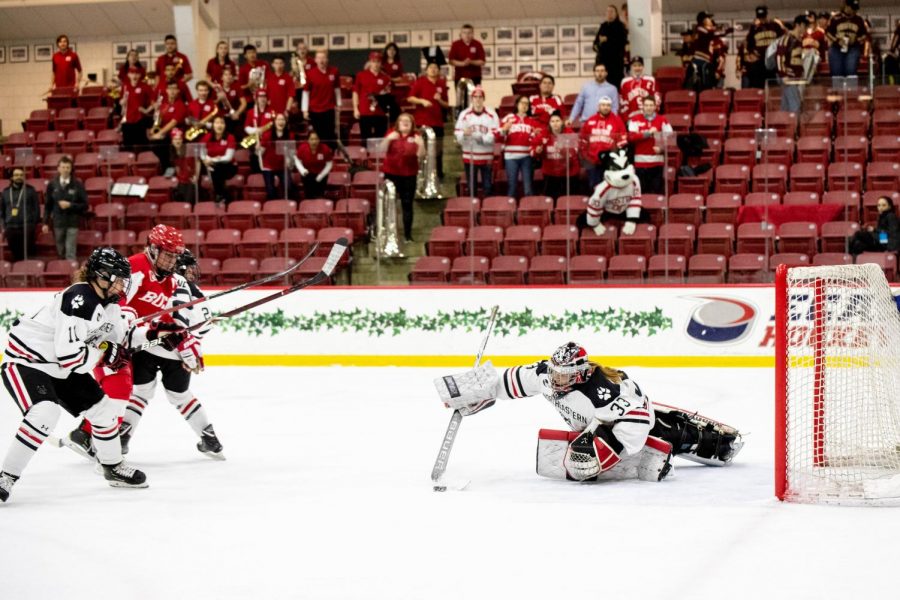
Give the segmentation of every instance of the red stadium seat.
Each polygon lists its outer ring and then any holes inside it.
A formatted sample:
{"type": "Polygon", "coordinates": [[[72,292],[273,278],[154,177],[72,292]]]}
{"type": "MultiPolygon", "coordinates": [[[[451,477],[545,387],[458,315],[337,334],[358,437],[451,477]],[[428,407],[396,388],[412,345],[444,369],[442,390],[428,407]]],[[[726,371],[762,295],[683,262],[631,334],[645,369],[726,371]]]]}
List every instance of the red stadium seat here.
{"type": "Polygon", "coordinates": [[[673,91],[678,89],[682,86],[684,78],[684,70],[682,66],[667,66],[659,67],[654,73],[660,94],[666,96],[669,91],[673,91]]]}
{"type": "Polygon", "coordinates": [[[130,152],[124,152],[120,151],[107,161],[101,161],[102,169],[112,177],[117,180],[132,175],[132,169],[136,160],[135,154],[130,152]]]}
{"type": "Polygon", "coordinates": [[[769,269],[773,271],[780,265],[783,264],[789,267],[794,267],[809,266],[811,263],[808,255],[800,253],[780,253],[772,255],[769,259],[769,269]]]}
{"type": "Polygon", "coordinates": [[[764,90],[753,88],[748,89],[741,89],[735,90],[733,99],[734,109],[737,112],[761,112],[763,107],[764,97],[764,90]]]}
{"type": "Polygon", "coordinates": [[[44,287],[44,281],[43,277],[45,269],[45,261],[34,259],[28,259],[13,263],[12,270],[6,274],[5,279],[7,287],[19,288],[40,287],[44,287]]]}
{"type": "Polygon", "coordinates": [[[641,284],[647,268],[647,260],[645,256],[641,255],[636,255],[623,254],[612,257],[608,262],[607,275],[608,283],[629,284],[641,284]]]}
{"type": "Polygon", "coordinates": [[[828,168],[827,176],[828,182],[828,187],[830,191],[845,191],[862,192],[863,167],[862,163],[854,162],[834,162],[828,168]]]}
{"type": "Polygon", "coordinates": [[[684,257],[690,257],[693,253],[697,230],[694,225],[682,223],[670,223],[660,226],[657,244],[657,251],[659,254],[674,255],[680,255],[684,257]]]}
{"type": "Polygon", "coordinates": [[[261,261],[267,257],[276,256],[278,241],[278,233],[275,229],[263,228],[245,229],[237,248],[238,255],[247,258],[254,258],[261,261]]]}
{"type": "Polygon", "coordinates": [[[202,230],[206,232],[220,227],[220,220],[225,211],[225,208],[214,202],[200,202],[193,206],[193,212],[189,221],[189,226],[193,228],[202,230]]]}
{"type": "Polygon", "coordinates": [[[700,226],[697,238],[697,254],[711,254],[722,255],[729,257],[733,252],[735,233],[734,225],[730,223],[707,223],[700,226]]]}
{"type": "Polygon", "coordinates": [[[467,285],[479,285],[487,283],[490,263],[489,258],[482,256],[462,256],[453,260],[450,271],[450,282],[454,284],[467,285]]]}
{"type": "Polygon", "coordinates": [[[267,200],[267,193],[263,176],[259,173],[252,173],[247,176],[246,183],[244,187],[244,197],[246,200],[263,202],[267,200]]]}
{"type": "Polygon", "coordinates": [[[694,115],[697,102],[697,96],[696,92],[688,90],[673,90],[665,94],[663,106],[664,111],[667,116],[672,113],[678,113],[694,115]]]}
{"type": "Polygon", "coordinates": [[[86,193],[88,198],[88,202],[90,206],[95,206],[109,201],[109,191],[113,182],[111,178],[105,177],[90,177],[84,181],[86,193]]]}
{"type": "Polygon", "coordinates": [[[59,131],[43,131],[36,134],[35,143],[33,147],[35,152],[45,156],[52,153],[56,153],[60,150],[62,142],[65,140],[65,135],[59,131]]]}
{"type": "Polygon", "coordinates": [[[541,228],[537,226],[527,225],[515,225],[506,229],[504,239],[502,246],[504,254],[509,255],[524,256],[530,259],[538,253],[538,247],[541,237],[541,228]]]}
{"type": "MultiPolygon", "coordinates": [[[[295,271],[296,277],[303,279],[312,277],[321,271],[327,258],[318,256],[313,256],[298,267],[297,271],[295,271]]],[[[332,276],[315,285],[322,286],[329,286],[334,285],[334,276],[332,276]]]]}
{"type": "Polygon", "coordinates": [[[835,122],[836,136],[843,136],[847,135],[858,136],[867,136],[869,131],[870,116],[867,110],[846,109],[841,111],[836,115],[835,122]]]}
{"type": "Polygon", "coordinates": [[[868,141],[866,137],[850,135],[837,137],[834,142],[834,154],[835,162],[856,162],[864,164],[867,160],[868,154],[868,141]]]}
{"type": "Polygon", "coordinates": [[[616,242],[618,235],[618,230],[613,227],[606,227],[602,236],[598,236],[593,229],[589,228],[583,230],[579,244],[579,254],[596,255],[602,256],[608,259],[616,253],[616,242]]]}
{"type": "Polygon", "coordinates": [[[451,265],[450,259],[445,257],[433,256],[423,256],[418,259],[411,270],[409,278],[412,285],[424,285],[447,284],[451,265]]]}
{"type": "Polygon", "coordinates": [[[237,253],[237,245],[240,241],[241,235],[240,231],[236,229],[214,229],[207,232],[205,239],[202,243],[201,248],[202,256],[209,258],[216,258],[223,261],[226,259],[236,257],[237,253]]]}
{"type": "Polygon", "coordinates": [[[885,109],[900,109],[900,85],[879,85],[874,87],[874,103],[876,110],[885,109]]]}
{"type": "Polygon", "coordinates": [[[696,194],[675,194],[670,196],[668,204],[669,212],[669,221],[675,223],[685,223],[692,224],[695,228],[699,226],[702,220],[702,212],[704,204],[703,196],[696,194]]]}
{"type": "Polygon", "coordinates": [[[872,161],[900,162],[900,135],[889,136],[877,135],[871,139],[871,145],[872,161]]]}
{"type": "Polygon", "coordinates": [[[521,225],[535,225],[543,227],[550,224],[551,220],[551,214],[553,210],[553,199],[546,196],[526,196],[520,199],[517,215],[517,222],[521,225]]]}
{"type": "Polygon", "coordinates": [[[148,183],[148,190],[144,200],[150,202],[154,202],[161,205],[164,205],[172,200],[173,193],[177,186],[177,180],[173,177],[165,177],[156,175],[149,178],[148,183]]]}
{"type": "Polygon", "coordinates": [[[729,137],[747,137],[755,139],[755,133],[757,129],[761,128],[763,123],[762,114],[758,112],[732,112],[729,118],[729,137]]]}
{"type": "Polygon", "coordinates": [[[808,192],[820,195],[824,193],[825,187],[826,163],[821,162],[813,163],[803,163],[795,163],[790,169],[790,188],[792,192],[808,192]]]}
{"type": "Polygon", "coordinates": [[[465,241],[466,229],[462,227],[448,226],[439,226],[432,229],[428,242],[426,242],[426,247],[428,255],[433,256],[443,256],[453,259],[462,255],[463,242],[465,241]]]}
{"type": "Polygon", "coordinates": [[[43,162],[41,154],[37,153],[30,153],[26,155],[17,156],[12,160],[11,165],[12,168],[20,168],[24,170],[27,179],[31,179],[37,177],[40,173],[43,162]]]}
{"type": "MultiPolygon", "coordinates": [[[[353,175],[351,191],[353,197],[365,198],[373,202],[375,201],[376,189],[380,181],[384,181],[384,175],[374,171],[361,171],[353,175]]],[[[338,197],[349,197],[349,194],[346,193],[338,197]]],[[[329,175],[329,188],[331,185],[331,179],[329,175]]]]}
{"type": "Polygon", "coordinates": [[[259,261],[253,258],[227,258],[222,261],[222,265],[218,275],[219,280],[222,285],[232,286],[247,282],[255,278],[259,268],[259,261]]]}
{"type": "MultiPolygon", "coordinates": [[[[242,231],[256,227],[257,223],[256,219],[262,209],[262,204],[257,201],[247,200],[239,201],[230,202],[227,206],[225,214],[221,218],[222,227],[226,228],[237,229],[242,231]]],[[[312,227],[304,223],[298,223],[298,226],[305,227],[312,227]]],[[[329,203],[329,201],[319,201],[329,203]]]]}
{"type": "Polygon", "coordinates": [[[279,254],[298,259],[304,257],[309,251],[311,247],[315,242],[316,236],[315,230],[307,228],[288,228],[283,230],[279,233],[278,250],[279,254]]]}
{"type": "Polygon", "coordinates": [[[873,128],[873,135],[877,136],[884,135],[900,135],[900,108],[896,109],[880,109],[873,112],[872,122],[873,128]]]}
{"type": "MultiPolygon", "coordinates": [[[[61,158],[68,156],[63,153],[49,153],[44,156],[39,169],[39,177],[49,180],[57,176],[58,170],[58,164],[61,158]]],[[[1,173],[4,167],[0,166],[0,171],[1,173]]]]}
{"type": "Polygon", "coordinates": [[[129,229],[117,229],[108,231],[103,238],[103,245],[113,247],[121,253],[127,256],[131,250],[137,243],[137,237],[134,231],[129,229]]]}
{"type": "Polygon", "coordinates": [[[133,169],[135,174],[145,177],[150,180],[155,176],[159,175],[160,165],[159,160],[153,152],[149,151],[145,151],[137,154],[133,169]]]}
{"type": "Polygon", "coordinates": [[[576,284],[585,285],[594,284],[602,284],[604,279],[607,268],[607,260],[605,256],[591,255],[584,254],[571,257],[569,264],[569,284],[576,284]]]}
{"type": "Polygon", "coordinates": [[[856,257],[856,264],[876,264],[880,266],[884,272],[886,277],[889,282],[894,282],[897,278],[897,256],[895,252],[864,252],[856,257]]]}
{"type": "Polygon", "coordinates": [[[580,195],[570,195],[568,196],[561,196],[557,199],[556,206],[554,210],[554,223],[559,224],[574,224],[577,219],[586,209],[589,197],[580,195]]]}
{"type": "Polygon", "coordinates": [[[466,254],[477,256],[482,256],[492,259],[500,254],[501,245],[504,238],[504,232],[503,227],[487,225],[479,225],[468,230],[468,236],[464,245],[464,250],[466,254]]]}
{"type": "Polygon", "coordinates": [[[655,255],[650,257],[648,262],[647,277],[647,282],[658,284],[684,283],[686,271],[687,262],[684,256],[671,255],[655,255]]]}
{"type": "MultiPolygon", "coordinates": [[[[665,222],[668,208],[668,203],[664,195],[652,194],[642,194],[642,211],[648,218],[650,223],[658,227],[660,225],[665,222]]],[[[690,196],[696,196],[700,194],[686,194],[690,196]]]]}
{"type": "Polygon", "coordinates": [[[709,192],[713,177],[714,171],[708,171],[697,176],[689,176],[679,175],[677,181],[677,187],[678,193],[700,194],[705,197],[709,192]]]}
{"type": "Polygon", "coordinates": [[[801,116],[800,123],[800,136],[805,137],[810,136],[831,138],[834,125],[834,119],[833,112],[821,110],[816,112],[805,113],[801,116]]]}
{"type": "Polygon", "coordinates": [[[811,163],[826,164],[829,162],[831,151],[831,141],[829,137],[821,136],[805,136],[798,139],[796,146],[797,148],[797,163],[811,163]]]}
{"type": "Polygon", "coordinates": [[[29,117],[25,123],[25,131],[37,134],[40,132],[49,130],[55,116],[55,111],[47,109],[38,109],[36,110],[32,110],[29,117]]]}
{"type": "MultiPolygon", "coordinates": [[[[360,198],[342,198],[335,203],[334,210],[331,215],[332,226],[350,228],[356,237],[364,237],[368,232],[368,225],[371,206],[368,200],[360,198]]],[[[272,201],[265,203],[269,205],[272,201]]]]}
{"type": "Polygon", "coordinates": [[[122,142],[122,138],[121,133],[115,130],[103,130],[96,133],[94,142],[97,149],[103,146],[119,146],[122,142]]]}
{"type": "Polygon", "coordinates": [[[543,255],[532,257],[528,275],[528,282],[532,285],[562,285],[566,283],[566,258],[562,256],[543,255]]]}
{"type": "Polygon", "coordinates": [[[334,208],[334,201],[323,199],[308,199],[300,202],[297,212],[294,216],[294,226],[316,229],[320,229],[331,225],[330,218],[334,208]]]}
{"type": "Polygon", "coordinates": [[[478,217],[480,210],[481,202],[477,197],[455,197],[447,199],[443,214],[443,224],[450,226],[472,227],[478,224],[478,217]]]}
{"type": "Polygon", "coordinates": [[[345,238],[348,243],[348,249],[341,258],[338,265],[346,265],[351,261],[352,253],[352,246],[354,239],[353,232],[349,228],[339,227],[328,227],[318,230],[316,236],[316,241],[320,244],[315,255],[321,257],[328,257],[334,244],[341,238],[345,238]]]}
{"type": "Polygon", "coordinates": [[[778,228],[778,248],[780,253],[798,253],[813,256],[817,251],[817,228],[814,222],[788,222],[781,224],[778,228]]]}
{"type": "Polygon", "coordinates": [[[692,127],[693,119],[691,114],[667,112],[665,115],[676,134],[689,134],[692,127]]]}
{"type": "Polygon", "coordinates": [[[528,259],[523,256],[502,255],[493,259],[489,273],[489,279],[491,284],[498,285],[524,285],[526,275],[528,271],[528,259]]]}
{"type": "Polygon", "coordinates": [[[771,224],[757,223],[745,223],[738,226],[737,233],[737,253],[742,254],[752,253],[753,254],[774,254],[775,227],[771,224]]]}
{"type": "Polygon", "coordinates": [[[52,288],[67,288],[72,282],[72,277],[79,267],[79,262],[61,259],[47,261],[43,276],[43,285],[52,288]]]}
{"type": "Polygon", "coordinates": [[[782,203],[786,206],[810,206],[819,204],[819,193],[802,191],[800,192],[787,192],[782,198],[782,203]]]}
{"type": "Polygon", "coordinates": [[[100,131],[106,129],[110,124],[109,122],[112,110],[110,107],[101,106],[97,106],[89,109],[84,120],[84,130],[100,131]]]}
{"type": "Polygon", "coordinates": [[[762,161],[764,163],[775,163],[783,165],[788,168],[794,163],[795,146],[793,137],[777,137],[760,148],[762,161]]]}
{"type": "Polygon", "coordinates": [[[579,229],[574,225],[549,225],[544,227],[542,233],[541,254],[546,255],[566,256],[570,257],[576,253],[579,237],[579,229]]]}
{"type": "Polygon", "coordinates": [[[297,202],[293,200],[270,200],[262,204],[262,208],[257,217],[257,222],[260,227],[270,228],[279,231],[283,229],[291,227],[293,217],[297,210],[297,202]]]}
{"type": "MultiPolygon", "coordinates": [[[[332,171],[328,176],[326,182],[326,189],[324,194],[326,198],[334,200],[351,196],[351,177],[349,172],[338,172],[332,171]]],[[[375,186],[374,185],[359,186],[352,194],[353,197],[360,197],[365,198],[371,202],[375,201],[375,186]],[[366,192],[363,195],[362,191],[366,192]]]]}
{"type": "Polygon", "coordinates": [[[504,196],[489,196],[483,199],[481,210],[481,225],[494,225],[504,227],[510,227],[515,221],[515,214],[517,206],[515,199],[504,196]]]}
{"type": "Polygon", "coordinates": [[[716,193],[734,193],[742,195],[748,194],[751,174],[750,168],[745,165],[721,165],[715,168],[715,189],[716,193]]]}
{"type": "Polygon", "coordinates": [[[102,245],[103,239],[103,235],[101,232],[94,230],[79,230],[77,234],[77,243],[76,252],[78,256],[87,256],[96,248],[102,245]]]}
{"type": "Polygon", "coordinates": [[[125,227],[134,231],[138,231],[146,229],[151,229],[156,223],[159,210],[159,206],[155,203],[149,202],[139,202],[126,206],[125,227]]]}
{"type": "MultiPolygon", "coordinates": [[[[296,265],[298,261],[290,257],[278,256],[268,256],[259,261],[258,277],[270,276],[281,272],[296,265]]],[[[297,279],[289,275],[273,283],[273,285],[288,285],[297,279]]]]}
{"type": "Polygon", "coordinates": [[[737,219],[738,212],[742,204],[742,195],[734,193],[714,193],[706,197],[706,219],[707,223],[734,223],[737,219]]]}
{"type": "Polygon", "coordinates": [[[852,237],[860,228],[859,222],[854,221],[838,221],[823,223],[821,227],[821,248],[822,252],[838,253],[843,253],[847,251],[848,238],[852,237]]]}
{"type": "MultiPolygon", "coordinates": [[[[197,257],[201,256],[201,247],[206,238],[206,232],[200,229],[185,229],[181,231],[186,248],[191,250],[197,257]]],[[[144,245],[147,243],[147,234],[149,234],[149,229],[138,233],[138,243],[144,245]]]]}
{"type": "Polygon", "coordinates": [[[766,114],[765,123],[767,128],[775,129],[779,138],[786,138],[793,139],[796,135],[798,123],[797,114],[795,113],[783,111],[770,111],[766,114]]]}
{"type": "Polygon", "coordinates": [[[815,255],[812,260],[812,266],[819,266],[844,265],[853,265],[853,259],[852,255],[839,252],[831,253],[826,253],[822,252],[815,255]]]}
{"type": "Polygon", "coordinates": [[[701,92],[699,96],[699,112],[704,113],[727,113],[730,109],[732,97],[730,90],[713,88],[701,92]]]}
{"type": "Polygon", "coordinates": [[[866,223],[876,223],[878,220],[877,202],[880,197],[887,196],[891,198],[895,206],[900,206],[900,191],[895,191],[880,190],[876,191],[868,191],[863,194],[862,199],[862,221],[866,223]]]}
{"type": "Polygon", "coordinates": [[[725,282],[725,276],[727,261],[726,256],[714,254],[696,254],[689,259],[687,275],[690,283],[702,284],[720,284],[725,282]]]}
{"type": "Polygon", "coordinates": [[[84,152],[75,156],[73,168],[74,175],[84,181],[92,177],[98,176],[99,172],[99,155],[95,153],[84,152]]]}
{"type": "Polygon", "coordinates": [[[24,132],[13,132],[8,134],[3,144],[3,152],[9,155],[14,155],[15,148],[22,148],[31,147],[34,145],[36,138],[34,133],[29,131],[24,132]]]}
{"type": "Polygon", "coordinates": [[[36,236],[36,254],[35,258],[44,259],[55,259],[59,258],[56,247],[54,231],[50,230],[45,233],[39,231],[36,236]]]}
{"type": "Polygon", "coordinates": [[[106,202],[108,203],[98,204],[93,208],[94,216],[92,223],[92,227],[97,230],[104,232],[116,229],[123,229],[125,220],[125,207],[122,203],[114,202],[106,202]]]}
{"type": "Polygon", "coordinates": [[[724,145],[724,164],[741,164],[751,167],[757,163],[757,151],[758,147],[755,139],[738,137],[725,140],[724,145]]]}
{"type": "Polygon", "coordinates": [[[646,224],[638,224],[633,235],[628,235],[620,234],[619,241],[619,254],[638,255],[648,257],[653,254],[657,235],[657,229],[654,225],[646,224]]]}
{"type": "Polygon", "coordinates": [[[707,138],[712,138],[720,140],[724,139],[727,122],[725,113],[699,113],[694,116],[693,128],[695,133],[707,138]]]}
{"type": "Polygon", "coordinates": [[[85,116],[85,111],[81,108],[64,108],[58,111],[54,123],[55,130],[63,132],[68,132],[76,129],[80,129],[85,116]]]}
{"type": "Polygon", "coordinates": [[[867,165],[866,172],[866,189],[871,191],[874,190],[891,192],[900,189],[900,163],[880,162],[872,162],[867,165]]]}
{"type": "Polygon", "coordinates": [[[767,264],[765,258],[762,254],[752,254],[742,253],[733,255],[728,262],[728,277],[729,283],[760,283],[765,282],[768,278],[767,264]]]}
{"type": "Polygon", "coordinates": [[[787,190],[787,183],[788,169],[782,164],[759,164],[752,169],[752,183],[754,192],[759,192],[774,193],[782,196],[787,190]]]}

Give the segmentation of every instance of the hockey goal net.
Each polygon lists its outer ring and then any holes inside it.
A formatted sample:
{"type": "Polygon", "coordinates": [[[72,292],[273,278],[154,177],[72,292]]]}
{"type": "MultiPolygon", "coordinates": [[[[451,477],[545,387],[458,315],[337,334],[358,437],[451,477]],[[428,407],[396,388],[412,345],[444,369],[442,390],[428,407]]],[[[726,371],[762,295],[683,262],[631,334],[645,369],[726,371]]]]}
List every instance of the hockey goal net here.
{"type": "Polygon", "coordinates": [[[878,265],[866,265],[778,268],[776,279],[776,495],[783,500],[808,503],[867,504],[900,504],[900,315],[883,272],[878,265]]]}

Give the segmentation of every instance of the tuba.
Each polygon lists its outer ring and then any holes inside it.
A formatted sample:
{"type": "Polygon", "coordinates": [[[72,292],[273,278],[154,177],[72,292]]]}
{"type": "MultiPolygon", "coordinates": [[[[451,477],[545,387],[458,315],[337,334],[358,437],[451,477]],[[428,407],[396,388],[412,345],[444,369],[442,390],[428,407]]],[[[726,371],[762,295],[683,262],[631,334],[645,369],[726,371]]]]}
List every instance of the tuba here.
{"type": "Polygon", "coordinates": [[[397,197],[395,184],[385,179],[379,187],[376,199],[376,252],[379,257],[393,258],[402,256],[398,243],[397,232],[397,197]]]}
{"type": "Polygon", "coordinates": [[[469,106],[469,100],[475,89],[475,85],[473,81],[467,78],[461,78],[456,86],[456,102],[454,118],[457,118],[462,111],[469,106]]]}
{"type": "Polygon", "coordinates": [[[426,153],[421,162],[417,178],[417,197],[421,199],[441,199],[440,187],[437,175],[437,140],[433,128],[424,125],[421,129],[422,136],[425,138],[426,148],[426,153]]]}

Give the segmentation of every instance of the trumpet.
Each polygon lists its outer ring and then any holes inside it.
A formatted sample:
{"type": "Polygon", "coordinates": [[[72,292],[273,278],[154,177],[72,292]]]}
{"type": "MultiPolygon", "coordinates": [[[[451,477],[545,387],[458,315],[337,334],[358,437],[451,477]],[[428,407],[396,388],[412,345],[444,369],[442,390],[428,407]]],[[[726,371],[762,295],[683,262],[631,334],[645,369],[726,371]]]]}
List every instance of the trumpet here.
{"type": "Polygon", "coordinates": [[[188,130],[185,134],[185,138],[189,141],[193,141],[201,135],[206,132],[206,124],[210,122],[218,113],[218,107],[214,106],[212,111],[207,115],[201,119],[191,127],[188,130]]]}
{"type": "Polygon", "coordinates": [[[214,82],[212,82],[212,87],[216,94],[217,103],[226,114],[231,115],[234,113],[234,109],[222,85],[214,82]]]}
{"type": "Polygon", "coordinates": [[[291,59],[291,71],[294,78],[298,80],[300,87],[305,87],[306,85],[305,65],[302,64],[300,58],[297,53],[293,53],[291,59]]]}
{"type": "Polygon", "coordinates": [[[399,246],[397,235],[397,199],[396,188],[393,182],[384,180],[378,190],[376,200],[376,251],[379,257],[393,258],[402,256],[399,246]]]}
{"type": "Polygon", "coordinates": [[[441,195],[439,183],[437,175],[437,140],[433,128],[426,126],[422,126],[421,132],[426,142],[426,153],[424,158],[422,159],[417,177],[417,197],[421,199],[441,199],[441,195]]]}
{"type": "Polygon", "coordinates": [[[245,149],[250,149],[259,144],[262,134],[274,126],[274,121],[272,121],[262,127],[258,128],[256,132],[242,139],[240,143],[241,147],[245,149]]]}

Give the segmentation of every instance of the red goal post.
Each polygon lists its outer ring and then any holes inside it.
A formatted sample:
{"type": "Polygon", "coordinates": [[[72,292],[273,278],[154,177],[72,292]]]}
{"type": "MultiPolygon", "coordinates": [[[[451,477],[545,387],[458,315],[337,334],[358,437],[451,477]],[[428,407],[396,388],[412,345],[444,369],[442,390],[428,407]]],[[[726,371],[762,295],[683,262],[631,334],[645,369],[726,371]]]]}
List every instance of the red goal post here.
{"type": "Polygon", "coordinates": [[[900,505],[900,315],[882,270],[876,265],[852,265],[788,268],[782,264],[776,271],[775,442],[775,493],[780,500],[809,503],[900,505]]]}

